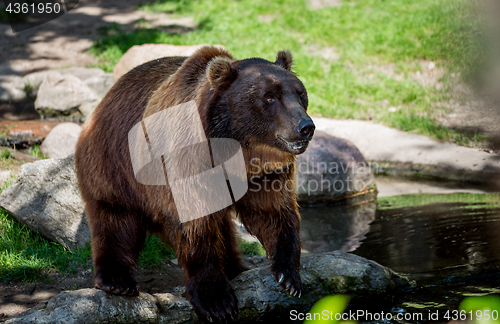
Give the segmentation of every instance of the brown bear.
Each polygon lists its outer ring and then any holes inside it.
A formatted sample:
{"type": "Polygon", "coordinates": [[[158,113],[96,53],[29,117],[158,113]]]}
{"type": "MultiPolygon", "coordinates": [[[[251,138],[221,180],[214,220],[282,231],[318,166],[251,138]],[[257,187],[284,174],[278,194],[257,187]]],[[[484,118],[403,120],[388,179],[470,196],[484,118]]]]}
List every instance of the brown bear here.
{"type": "MultiPolygon", "coordinates": [[[[272,273],[280,285],[293,296],[301,296],[302,287],[299,271],[300,260],[299,215],[294,186],[286,185],[270,187],[269,183],[290,184],[295,180],[295,155],[304,153],[316,127],[307,113],[308,101],[305,87],[292,71],[292,57],[289,51],[279,51],[276,61],[272,62],[259,58],[236,60],[224,48],[207,46],[202,48],[190,57],[167,57],[151,61],[135,68],[120,78],[86,122],[77,145],[75,160],[80,191],[85,202],[87,217],[91,228],[95,286],[109,293],[132,296],[138,294],[139,288],[133,274],[134,269],[148,231],[159,235],[174,248],[180,265],[185,269],[186,295],[200,319],[219,322],[230,321],[237,313],[237,300],[229,281],[246,269],[240,257],[232,215],[236,214],[249,232],[257,237],[262,244],[270,260],[272,273]],[[156,112],[191,100],[196,100],[206,138],[230,138],[240,142],[246,166],[249,190],[242,198],[230,206],[208,216],[180,223],[169,185],[145,185],[138,182],[133,172],[127,136],[132,127],[156,112]]],[[[173,123],[163,126],[167,128],[190,127],[173,123]]]]}

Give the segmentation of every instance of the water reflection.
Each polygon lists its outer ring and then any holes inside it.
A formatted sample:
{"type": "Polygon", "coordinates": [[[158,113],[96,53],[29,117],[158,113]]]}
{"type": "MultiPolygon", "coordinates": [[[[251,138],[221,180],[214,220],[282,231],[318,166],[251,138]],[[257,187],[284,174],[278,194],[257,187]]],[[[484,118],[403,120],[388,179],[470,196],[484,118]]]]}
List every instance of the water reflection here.
{"type": "Polygon", "coordinates": [[[351,252],[357,249],[365,238],[370,229],[370,223],[375,220],[376,210],[376,203],[366,203],[360,206],[345,206],[323,207],[304,208],[300,210],[301,216],[301,230],[300,234],[302,243],[303,250],[310,252],[324,252],[328,251],[341,250],[345,252],[351,252]]]}
{"type": "Polygon", "coordinates": [[[483,203],[436,203],[413,207],[387,208],[376,208],[376,202],[354,207],[344,206],[305,208],[301,209],[302,220],[301,225],[301,236],[304,249],[310,252],[320,252],[338,249],[356,254],[376,261],[398,272],[408,273],[415,278],[422,278],[431,276],[440,270],[453,268],[473,272],[479,270],[483,264],[492,263],[498,266],[500,262],[500,209],[498,205],[487,205],[483,203]]]}

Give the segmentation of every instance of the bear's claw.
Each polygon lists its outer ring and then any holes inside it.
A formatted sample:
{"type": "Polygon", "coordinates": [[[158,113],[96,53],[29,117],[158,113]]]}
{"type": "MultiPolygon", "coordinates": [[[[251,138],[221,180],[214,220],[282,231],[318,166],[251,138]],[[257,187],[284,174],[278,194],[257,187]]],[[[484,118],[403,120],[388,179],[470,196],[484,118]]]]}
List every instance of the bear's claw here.
{"type": "Polygon", "coordinates": [[[302,285],[299,274],[287,274],[285,277],[285,273],[281,273],[275,277],[278,284],[282,287],[292,296],[300,298],[301,297],[302,289],[302,285]]]}

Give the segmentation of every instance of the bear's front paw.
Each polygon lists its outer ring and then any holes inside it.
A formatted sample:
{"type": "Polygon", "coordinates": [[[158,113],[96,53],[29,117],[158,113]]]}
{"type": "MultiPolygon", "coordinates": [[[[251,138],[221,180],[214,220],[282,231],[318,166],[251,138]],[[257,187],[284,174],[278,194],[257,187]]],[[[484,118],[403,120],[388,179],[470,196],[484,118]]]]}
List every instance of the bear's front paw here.
{"type": "Polygon", "coordinates": [[[273,271],[275,280],[292,296],[300,298],[302,293],[302,284],[300,276],[297,270],[285,270],[283,271],[273,271]]]}
{"type": "Polygon", "coordinates": [[[127,273],[107,273],[102,271],[97,273],[94,278],[94,283],[95,287],[109,293],[118,295],[135,296],[139,294],[139,286],[133,276],[127,273]]]}
{"type": "Polygon", "coordinates": [[[187,286],[187,296],[200,320],[215,323],[226,323],[235,321],[238,314],[237,299],[231,286],[227,278],[222,278],[220,279],[215,279],[209,283],[197,282],[190,280],[187,286]]]}

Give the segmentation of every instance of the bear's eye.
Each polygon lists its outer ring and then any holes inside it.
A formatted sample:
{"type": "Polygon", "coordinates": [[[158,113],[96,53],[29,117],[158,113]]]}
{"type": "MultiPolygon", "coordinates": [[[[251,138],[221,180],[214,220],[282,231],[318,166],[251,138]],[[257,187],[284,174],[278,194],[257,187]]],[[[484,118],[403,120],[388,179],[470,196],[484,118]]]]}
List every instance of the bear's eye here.
{"type": "Polygon", "coordinates": [[[275,100],[276,99],[272,96],[268,96],[267,95],[266,100],[268,103],[273,103],[275,100]]]}

